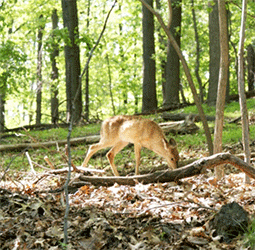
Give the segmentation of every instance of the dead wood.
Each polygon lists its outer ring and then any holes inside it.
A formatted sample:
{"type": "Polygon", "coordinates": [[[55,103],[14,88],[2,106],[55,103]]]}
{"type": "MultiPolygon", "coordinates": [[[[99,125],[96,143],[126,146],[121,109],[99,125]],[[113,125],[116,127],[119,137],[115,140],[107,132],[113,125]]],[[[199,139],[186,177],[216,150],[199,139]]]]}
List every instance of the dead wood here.
{"type": "Polygon", "coordinates": [[[238,117],[230,121],[229,120],[229,124],[233,123],[237,123],[241,121],[241,117],[242,116],[238,117]]]}
{"type": "Polygon", "coordinates": [[[51,169],[55,169],[54,165],[53,164],[49,159],[48,156],[45,156],[44,159],[50,167],[51,169]]]}
{"type": "Polygon", "coordinates": [[[173,170],[159,171],[152,173],[144,175],[133,176],[123,177],[115,177],[117,176],[105,177],[88,176],[80,175],[79,177],[80,181],[93,184],[94,185],[109,186],[113,185],[117,183],[121,185],[134,185],[139,182],[144,184],[153,183],[158,183],[171,182],[196,175],[205,173],[206,169],[210,169],[223,164],[230,164],[234,166],[239,169],[250,177],[255,179],[255,169],[249,165],[239,158],[229,153],[220,153],[207,157],[203,158],[181,168],[173,170]]]}
{"type": "Polygon", "coordinates": [[[170,133],[175,134],[190,134],[194,133],[199,130],[199,127],[195,124],[193,120],[190,120],[186,119],[185,121],[169,122],[161,123],[159,124],[162,129],[166,134],[170,133]]]}
{"type": "Polygon", "coordinates": [[[162,113],[168,111],[172,111],[176,110],[189,106],[193,106],[196,104],[192,103],[180,103],[178,104],[172,104],[166,107],[148,111],[140,113],[135,113],[135,115],[148,115],[158,113],[162,113]]]}
{"type": "MultiPolygon", "coordinates": [[[[67,142],[67,140],[61,140],[57,141],[42,142],[34,143],[23,143],[12,145],[0,145],[0,151],[20,151],[25,149],[34,148],[32,149],[47,147],[55,146],[56,144],[61,145],[65,145],[67,142]]],[[[72,146],[75,145],[82,144],[80,143],[88,144],[92,144],[98,142],[100,138],[100,135],[92,135],[94,136],[89,136],[78,138],[72,138],[70,142],[72,146]]]]}
{"type": "MultiPolygon", "coordinates": [[[[72,172],[83,173],[85,172],[103,174],[106,172],[103,170],[97,169],[93,169],[81,167],[79,167],[73,168],[72,166],[71,170],[72,172]]],[[[50,170],[45,173],[48,174],[52,174],[56,175],[66,173],[70,170],[68,169],[70,168],[66,167],[65,168],[50,170]]]]}
{"type": "MultiPolygon", "coordinates": [[[[244,153],[239,153],[241,154],[237,154],[235,155],[243,160],[244,158],[244,153]]],[[[255,156],[255,152],[251,152],[251,161],[254,161],[255,156]]]]}
{"type": "Polygon", "coordinates": [[[5,129],[4,132],[16,132],[21,131],[25,129],[26,130],[43,130],[55,128],[59,128],[59,127],[63,128],[67,128],[68,126],[68,124],[64,123],[61,123],[57,124],[39,124],[27,125],[23,126],[10,129],[5,129]]]}
{"type": "MultiPolygon", "coordinates": [[[[162,115],[162,117],[164,120],[177,121],[186,120],[188,118],[194,121],[195,122],[200,122],[201,120],[200,116],[197,114],[186,114],[182,113],[176,114],[164,112],[162,115]]],[[[206,116],[208,122],[209,121],[215,121],[215,117],[211,116],[206,116]]]]}
{"type": "MultiPolygon", "coordinates": [[[[250,90],[252,91],[245,92],[246,98],[248,98],[246,99],[251,98],[255,96],[255,90],[250,90]]],[[[229,101],[238,101],[239,99],[239,94],[234,94],[229,96],[229,101]]]]}
{"type": "MultiPolygon", "coordinates": [[[[67,140],[59,140],[57,141],[42,142],[34,143],[22,143],[11,145],[0,145],[0,152],[3,151],[21,151],[25,149],[30,149],[30,148],[34,149],[38,148],[49,147],[55,146],[56,144],[61,145],[63,145],[67,144],[67,140]]],[[[180,122],[175,122],[165,123],[159,124],[162,128],[165,133],[183,134],[188,133],[192,133],[198,129],[198,127],[192,122],[182,121],[178,121],[180,122]]],[[[100,139],[100,135],[91,135],[89,136],[77,138],[72,138],[70,142],[72,146],[82,144],[90,144],[97,143],[100,139]]]]}

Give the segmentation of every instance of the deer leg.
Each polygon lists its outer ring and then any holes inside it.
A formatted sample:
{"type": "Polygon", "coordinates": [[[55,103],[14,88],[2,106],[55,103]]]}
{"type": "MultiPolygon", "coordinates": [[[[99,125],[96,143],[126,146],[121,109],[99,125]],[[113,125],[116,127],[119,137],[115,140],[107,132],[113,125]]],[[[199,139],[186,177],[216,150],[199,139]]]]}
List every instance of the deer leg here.
{"type": "Polygon", "coordinates": [[[119,142],[107,153],[107,157],[111,166],[113,172],[115,176],[119,176],[119,174],[116,167],[114,163],[114,159],[117,153],[127,145],[128,145],[128,142],[125,142],[121,141],[119,142]]]}
{"type": "Polygon", "coordinates": [[[90,146],[86,156],[83,162],[82,167],[86,167],[88,163],[88,162],[93,155],[94,154],[101,149],[108,147],[110,147],[113,145],[111,144],[102,142],[98,142],[100,143],[94,144],[90,146]]]}
{"type": "Polygon", "coordinates": [[[136,161],[135,174],[138,175],[139,175],[139,168],[140,162],[141,148],[142,148],[141,144],[137,143],[138,144],[134,144],[135,155],[136,161]]]}

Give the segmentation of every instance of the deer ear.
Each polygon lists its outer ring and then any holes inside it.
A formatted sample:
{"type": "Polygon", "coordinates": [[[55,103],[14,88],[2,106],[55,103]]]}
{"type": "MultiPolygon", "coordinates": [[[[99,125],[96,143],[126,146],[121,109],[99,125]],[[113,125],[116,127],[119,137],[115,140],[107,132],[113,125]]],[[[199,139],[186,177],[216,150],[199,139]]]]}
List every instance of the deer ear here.
{"type": "Polygon", "coordinates": [[[178,146],[177,145],[176,141],[172,138],[170,138],[169,143],[170,146],[174,148],[178,146]]]}

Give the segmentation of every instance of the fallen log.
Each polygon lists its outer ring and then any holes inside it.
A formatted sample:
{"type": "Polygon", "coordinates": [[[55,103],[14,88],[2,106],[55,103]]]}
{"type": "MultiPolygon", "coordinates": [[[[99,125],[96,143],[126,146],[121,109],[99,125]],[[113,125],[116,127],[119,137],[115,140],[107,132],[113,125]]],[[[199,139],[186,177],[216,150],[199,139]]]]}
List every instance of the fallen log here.
{"type": "MultiPolygon", "coordinates": [[[[201,120],[200,116],[197,114],[188,114],[180,113],[176,114],[165,112],[162,114],[162,118],[165,120],[176,121],[186,120],[187,118],[193,120],[195,122],[200,122],[201,120]]],[[[215,117],[211,116],[206,116],[208,122],[209,121],[215,121],[215,117]]]]}
{"type": "MultiPolygon", "coordinates": [[[[205,173],[206,169],[210,169],[215,167],[219,165],[228,164],[235,166],[250,177],[255,179],[255,169],[245,162],[239,158],[229,153],[220,153],[207,157],[203,158],[192,163],[184,167],[173,170],[165,170],[147,174],[143,175],[133,176],[128,176],[126,177],[122,176],[118,177],[114,176],[108,177],[88,176],[80,175],[78,180],[95,185],[108,186],[114,185],[116,183],[123,185],[134,185],[139,182],[144,184],[153,183],[158,183],[171,182],[196,175],[205,173]]],[[[72,183],[75,185],[75,182],[72,183]]]]}
{"type": "MultiPolygon", "coordinates": [[[[0,152],[3,151],[21,151],[21,150],[33,148],[33,149],[47,147],[55,146],[56,144],[60,145],[64,145],[67,144],[67,140],[60,140],[58,141],[41,142],[35,143],[23,143],[12,145],[0,145],[0,152]]],[[[100,139],[100,135],[92,135],[94,136],[89,136],[78,138],[72,138],[70,142],[72,144],[70,145],[75,145],[83,143],[86,144],[92,144],[98,142],[100,139]]]]}
{"type": "Polygon", "coordinates": [[[4,130],[4,133],[11,132],[16,132],[21,131],[25,129],[26,130],[43,130],[55,128],[68,128],[69,125],[66,123],[59,123],[57,124],[41,124],[25,125],[23,126],[10,129],[8,129],[8,128],[4,130]]]}
{"type": "MultiPolygon", "coordinates": [[[[60,145],[64,145],[67,144],[67,140],[59,140],[57,141],[42,142],[34,143],[26,143],[12,144],[0,145],[0,152],[3,151],[21,151],[25,149],[30,149],[30,148],[34,149],[38,148],[49,147],[55,146],[56,144],[60,145]]],[[[188,133],[192,133],[199,129],[193,122],[181,121],[180,122],[176,122],[166,123],[159,124],[162,128],[165,133],[175,133],[173,134],[179,133],[184,134],[188,133]]],[[[92,135],[90,136],[83,137],[77,138],[72,138],[70,142],[72,146],[80,144],[92,144],[97,143],[100,139],[100,135],[92,135]]]]}
{"type": "Polygon", "coordinates": [[[200,129],[199,128],[193,121],[189,120],[184,120],[186,121],[169,122],[161,123],[159,124],[162,129],[166,135],[167,134],[169,133],[176,134],[191,134],[196,132],[200,129]]]}
{"type": "MultiPolygon", "coordinates": [[[[239,94],[234,94],[229,96],[229,101],[238,101],[239,99],[239,94]]],[[[255,96],[255,90],[250,91],[246,92],[245,93],[247,99],[248,99],[255,96]]]]}

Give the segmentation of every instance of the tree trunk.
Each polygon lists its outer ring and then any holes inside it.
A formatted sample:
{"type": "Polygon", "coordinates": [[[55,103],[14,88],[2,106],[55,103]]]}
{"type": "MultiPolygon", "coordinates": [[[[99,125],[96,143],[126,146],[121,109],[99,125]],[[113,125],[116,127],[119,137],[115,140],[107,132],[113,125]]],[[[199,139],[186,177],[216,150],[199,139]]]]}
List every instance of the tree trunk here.
{"type": "Polygon", "coordinates": [[[80,54],[79,47],[77,43],[79,37],[78,22],[78,18],[76,0],[62,0],[62,7],[63,15],[64,27],[67,27],[69,35],[70,43],[65,45],[65,58],[66,80],[66,85],[67,107],[67,121],[69,122],[71,117],[73,117],[74,124],[80,121],[82,112],[82,104],[81,89],[81,85],[79,80],[80,74],[80,54]]]}
{"type": "MultiPolygon", "coordinates": [[[[249,133],[249,123],[247,107],[246,102],[245,90],[244,69],[244,51],[245,29],[246,20],[247,8],[247,1],[243,0],[242,13],[239,44],[238,59],[238,82],[239,100],[241,112],[242,122],[242,138],[245,156],[245,157],[244,161],[248,164],[250,164],[251,153],[250,151],[249,140],[250,142],[249,133]]],[[[245,183],[249,183],[250,181],[248,176],[246,174],[245,179],[245,183]]]]}
{"type": "MultiPolygon", "coordinates": [[[[152,13],[144,6],[142,6],[143,20],[142,19],[143,35],[143,90],[142,111],[145,112],[151,111],[157,109],[156,84],[155,70],[156,71],[154,55],[155,54],[154,33],[154,18],[152,13]]],[[[153,0],[145,0],[151,6],[153,6],[153,0]]]]}
{"type": "Polygon", "coordinates": [[[255,54],[254,49],[252,44],[250,44],[247,49],[247,56],[248,78],[248,91],[252,91],[254,90],[255,80],[255,54]]]}
{"type": "MultiPolygon", "coordinates": [[[[163,85],[163,107],[165,108],[173,104],[179,104],[180,102],[179,96],[180,82],[180,64],[178,55],[172,44],[171,44],[169,40],[168,39],[167,58],[165,69],[165,76],[166,78],[165,85],[163,85]]],[[[180,47],[181,31],[181,0],[173,0],[172,3],[172,18],[170,27],[170,31],[173,35],[179,47],[180,47]]]]}
{"type": "Polygon", "coordinates": [[[219,37],[220,39],[219,28],[219,18],[218,5],[217,0],[214,0],[214,4],[212,7],[211,5],[212,11],[209,15],[209,46],[210,52],[209,77],[209,85],[207,101],[208,105],[215,106],[217,97],[218,82],[219,78],[220,56],[220,44],[219,37]]]}
{"type": "Polygon", "coordinates": [[[5,126],[5,92],[4,87],[0,87],[0,133],[3,132],[4,132],[5,126]]]}
{"type": "MultiPolygon", "coordinates": [[[[167,40],[164,34],[164,33],[161,32],[161,26],[158,26],[156,30],[157,34],[158,34],[159,52],[159,56],[160,74],[161,78],[160,78],[157,80],[159,84],[160,85],[162,86],[162,90],[163,100],[164,102],[164,96],[165,90],[164,90],[166,83],[166,75],[165,77],[166,72],[165,68],[166,66],[166,62],[165,49],[167,46],[167,40]]],[[[160,11],[162,10],[162,5],[160,0],[156,0],[156,9],[160,11]]]]}
{"type": "MultiPolygon", "coordinates": [[[[51,55],[52,72],[51,77],[52,81],[51,90],[51,122],[54,124],[58,123],[59,116],[58,107],[59,103],[58,98],[58,78],[59,74],[58,73],[58,69],[56,61],[57,56],[58,58],[59,52],[58,44],[53,44],[51,55]]],[[[54,9],[52,15],[52,27],[53,31],[58,28],[58,18],[57,11],[58,10],[54,9]]]]}
{"type": "MultiPolygon", "coordinates": [[[[157,18],[160,24],[167,36],[169,40],[172,44],[176,51],[182,63],[185,74],[193,95],[194,101],[196,105],[204,127],[208,148],[210,155],[213,154],[213,147],[210,130],[207,122],[206,117],[201,104],[198,97],[194,83],[191,76],[189,68],[180,48],[176,42],[173,36],[166,25],[165,24],[160,14],[156,11],[144,0],[140,0],[146,8],[148,8],[157,18]]],[[[169,0],[168,3],[169,11],[169,15],[170,15],[169,19],[171,19],[171,4],[170,6],[171,1],[169,0]]]]}
{"type": "Polygon", "coordinates": [[[192,11],[193,23],[195,36],[196,46],[196,60],[195,73],[199,87],[199,92],[200,102],[202,103],[204,102],[203,87],[201,78],[199,74],[200,60],[200,46],[199,37],[197,29],[197,24],[196,15],[194,7],[194,0],[191,0],[192,6],[192,11]]]}
{"type": "MultiPolygon", "coordinates": [[[[219,18],[218,4],[217,0],[214,0],[214,5],[210,7],[214,10],[209,14],[209,38],[210,42],[209,47],[210,51],[209,76],[209,84],[207,100],[208,105],[213,106],[217,105],[216,104],[218,89],[219,72],[220,68],[220,49],[219,18]]],[[[226,89],[225,98],[228,102],[229,96],[229,75],[227,78],[227,85],[226,89]]],[[[226,25],[228,25],[228,22],[226,17],[226,25]]],[[[226,33],[228,36],[228,29],[227,27],[226,33]]]]}
{"type": "MultiPolygon", "coordinates": [[[[38,43],[37,60],[37,80],[36,99],[36,124],[41,124],[41,115],[42,97],[42,41],[44,26],[44,24],[40,24],[38,31],[37,39],[38,43]]],[[[39,20],[40,23],[42,23],[43,15],[40,15],[39,20]]]]}
{"type": "MultiPolygon", "coordinates": [[[[217,96],[216,111],[216,118],[214,136],[214,154],[222,152],[222,136],[224,117],[224,108],[225,104],[226,90],[228,78],[228,67],[229,63],[228,54],[228,49],[227,16],[225,2],[225,0],[218,0],[219,19],[220,41],[220,65],[217,96]]],[[[220,167],[216,167],[216,175],[217,181],[223,177],[223,169],[220,167]]]]}
{"type": "MultiPolygon", "coordinates": [[[[86,70],[85,77],[85,114],[84,118],[87,122],[89,119],[89,66],[86,70]]],[[[88,35],[89,33],[90,17],[90,0],[88,0],[87,13],[87,23],[86,25],[88,35]]],[[[87,43],[88,49],[90,52],[91,48],[91,47],[89,43],[87,43]]]]}

